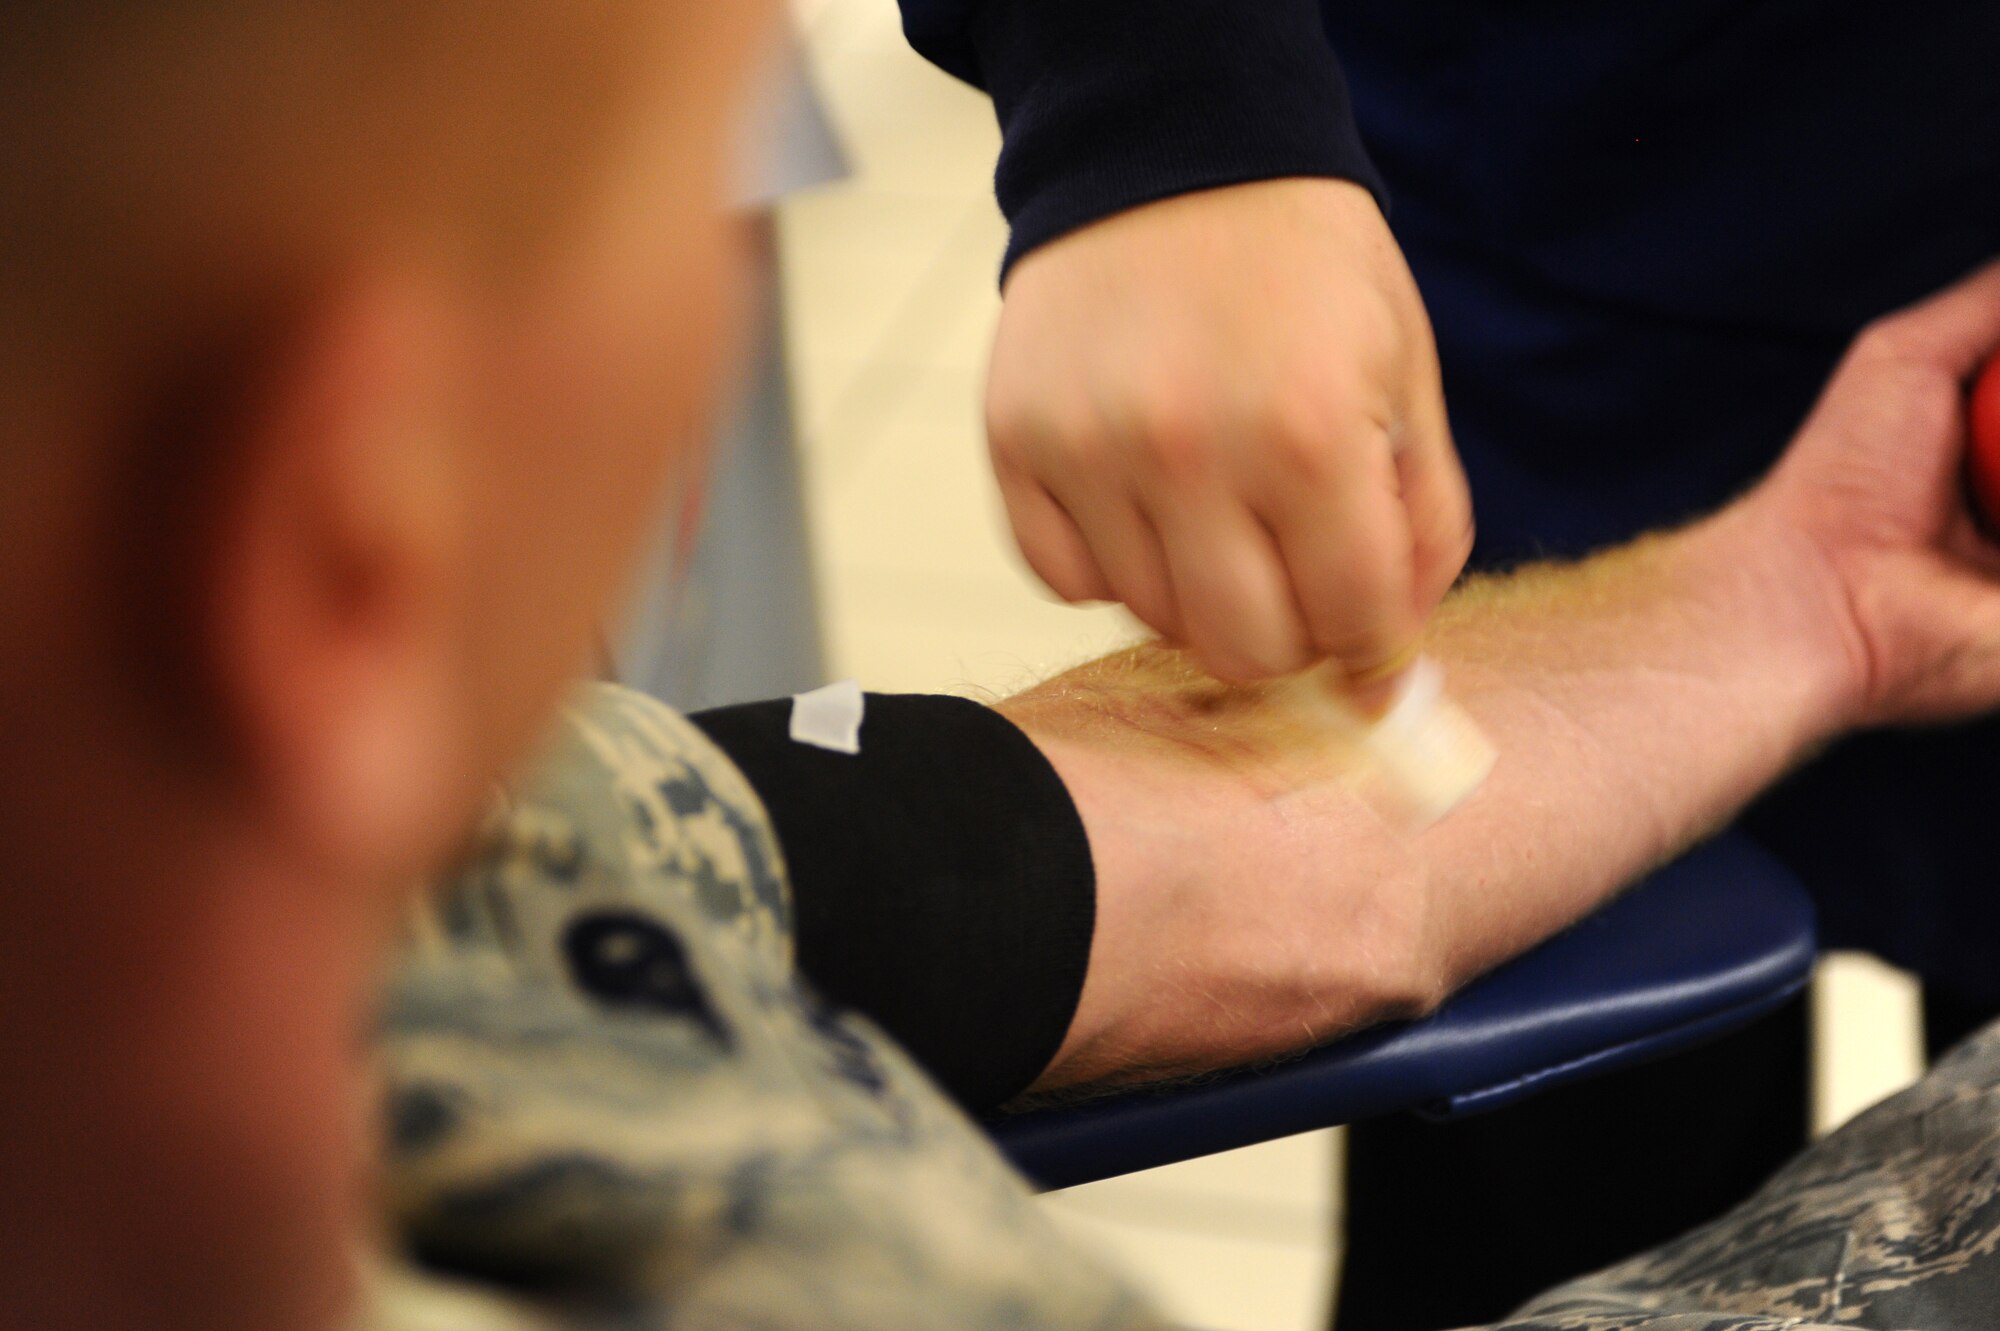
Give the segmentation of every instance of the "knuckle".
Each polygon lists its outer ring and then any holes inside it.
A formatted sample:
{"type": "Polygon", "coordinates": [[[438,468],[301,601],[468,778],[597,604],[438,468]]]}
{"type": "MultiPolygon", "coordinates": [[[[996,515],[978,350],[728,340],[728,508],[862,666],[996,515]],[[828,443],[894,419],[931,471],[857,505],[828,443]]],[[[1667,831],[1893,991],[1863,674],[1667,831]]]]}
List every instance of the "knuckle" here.
{"type": "Polygon", "coordinates": [[[1148,470],[1159,479],[1176,486],[1196,484],[1207,477],[1211,460],[1206,436],[1199,430],[1183,427],[1155,430],[1149,434],[1145,448],[1148,470]]]}
{"type": "Polygon", "coordinates": [[[1854,342],[1851,359],[1857,362],[1892,362],[1904,359],[1915,351],[1911,330],[1906,320],[1899,316],[1891,316],[1876,321],[1863,329],[1854,342]]]}
{"type": "Polygon", "coordinates": [[[985,414],[985,426],[989,447],[996,460],[1021,465],[1036,456],[1048,442],[1060,436],[1061,432],[1053,417],[1045,411],[1023,407],[1008,407],[989,406],[985,414]]]}
{"type": "Polygon", "coordinates": [[[1338,481],[1345,473],[1349,445],[1339,411],[1298,399],[1289,399],[1273,404],[1256,431],[1266,457],[1286,478],[1316,487],[1338,481]]]}
{"type": "Polygon", "coordinates": [[[1049,462],[1060,461],[1072,465],[1093,463],[1103,452],[1104,427],[1090,404],[1058,398],[1032,398],[997,402],[989,400],[983,414],[989,450],[997,461],[1011,464],[1035,475],[1049,462]]]}
{"type": "Polygon", "coordinates": [[[1011,437],[1032,432],[1035,426],[1047,416],[1046,395],[1025,393],[1006,388],[996,379],[989,383],[982,405],[984,422],[990,434],[996,437],[1011,437]]]}
{"type": "Polygon", "coordinates": [[[1171,483],[1197,480],[1207,472],[1211,459],[1210,443],[1214,433],[1210,425],[1210,414],[1183,396],[1162,396],[1148,403],[1138,414],[1133,440],[1148,472],[1171,483]]]}

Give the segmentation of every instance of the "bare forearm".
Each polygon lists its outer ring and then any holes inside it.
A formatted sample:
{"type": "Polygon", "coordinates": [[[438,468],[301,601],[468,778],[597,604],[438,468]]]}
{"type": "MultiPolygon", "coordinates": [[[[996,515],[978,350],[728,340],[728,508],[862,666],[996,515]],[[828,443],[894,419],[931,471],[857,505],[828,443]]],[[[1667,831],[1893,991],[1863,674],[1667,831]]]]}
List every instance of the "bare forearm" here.
{"type": "Polygon", "coordinates": [[[1154,647],[1086,667],[1008,706],[1071,782],[1099,860],[1099,926],[1082,1005],[1045,1085],[1184,1072],[1282,1053],[1368,1023],[1425,1009],[1458,985],[1575,921],[1626,882],[1718,824],[1838,724],[1849,657],[1810,558],[1735,509],[1683,533],[1655,539],[1586,563],[1473,583],[1438,618],[1428,649],[1444,663],[1453,693],[1487,730],[1503,756],[1488,783],[1463,808],[1417,837],[1401,838],[1369,813],[1344,780],[1341,743],[1276,693],[1223,688],[1194,675],[1174,653],[1154,647]],[[1231,880],[1220,893],[1201,874],[1231,880]]]}
{"type": "Polygon", "coordinates": [[[1497,742],[1501,761],[1484,790],[1424,835],[1399,840],[1343,784],[1340,748],[1291,687],[1264,694],[1203,682],[1169,651],[1149,648],[1075,672],[1006,705],[1063,776],[1083,815],[1099,880],[1098,917],[1081,1004],[1045,1085],[1208,1068],[1287,1051],[1376,1019],[1423,1010],[1457,985],[1574,921],[1627,881],[1723,820],[1815,745],[1851,726],[1942,722],[2000,707],[2000,554],[1965,509],[1962,484],[1967,385],[2000,343],[2000,264],[1879,323],[1859,337],[1783,458],[1750,495],[1703,524],[1573,568],[1535,570],[1467,588],[1439,616],[1431,642],[1458,697],[1497,742]]]}
{"type": "Polygon", "coordinates": [[[1415,838],[1413,845],[1437,922],[1433,939],[1442,988],[1453,988],[1568,925],[1617,889],[1720,825],[1840,725],[1846,711],[1853,652],[1839,634],[1837,609],[1806,551],[1786,549],[1782,534],[1734,509],[1680,534],[1651,540],[1573,568],[1537,570],[1472,585],[1451,604],[1437,626],[1435,643],[1460,702],[1480,720],[1503,756],[1487,784],[1460,810],[1415,838]]]}

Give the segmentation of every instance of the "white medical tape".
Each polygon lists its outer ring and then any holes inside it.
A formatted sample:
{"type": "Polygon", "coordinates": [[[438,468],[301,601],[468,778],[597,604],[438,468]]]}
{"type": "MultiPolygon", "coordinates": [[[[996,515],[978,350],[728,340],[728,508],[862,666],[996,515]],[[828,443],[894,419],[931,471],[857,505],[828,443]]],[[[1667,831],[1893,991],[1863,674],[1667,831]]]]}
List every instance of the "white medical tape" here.
{"type": "Polygon", "coordinates": [[[858,682],[849,679],[794,696],[788,735],[795,742],[835,752],[852,755],[860,753],[860,732],[864,717],[865,699],[858,682]]]}

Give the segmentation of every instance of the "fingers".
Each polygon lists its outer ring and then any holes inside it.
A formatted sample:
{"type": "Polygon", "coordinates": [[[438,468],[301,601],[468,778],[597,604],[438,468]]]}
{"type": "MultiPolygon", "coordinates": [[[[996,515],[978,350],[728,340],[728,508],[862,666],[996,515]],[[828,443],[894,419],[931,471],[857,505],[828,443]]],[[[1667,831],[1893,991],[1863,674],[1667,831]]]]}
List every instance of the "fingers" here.
{"type": "Polygon", "coordinates": [[[1004,503],[1019,546],[1032,571],[1059,597],[1073,603],[1115,599],[1115,591],[1069,513],[1038,483],[1003,468],[996,470],[1004,503]]]}
{"type": "Polygon", "coordinates": [[[1276,545],[1258,518],[1221,489],[1209,488],[1184,493],[1165,505],[1155,521],[1164,545],[1182,630],[1181,640],[1218,679],[1245,682],[1297,672],[1315,659],[1276,545]]]}
{"type": "Polygon", "coordinates": [[[1412,533],[1397,490],[1396,465],[1384,437],[1373,444],[1351,446],[1343,453],[1339,473],[1326,475],[1315,484],[1286,487],[1264,497],[1264,513],[1283,559],[1315,656],[1331,660],[1352,677],[1369,677],[1407,656],[1420,631],[1422,618],[1415,592],[1412,533]]]}
{"type": "Polygon", "coordinates": [[[1448,436],[1433,428],[1411,457],[1393,455],[1384,432],[1366,440],[1245,449],[1256,456],[1286,455],[1288,463],[1249,479],[1206,466],[1128,487],[1123,476],[1076,472],[1046,485],[1004,462],[997,469],[1010,518],[1030,567],[1066,600],[1119,600],[1155,632],[1193,651],[1207,669],[1224,679],[1247,682],[1294,672],[1326,659],[1354,678],[1392,682],[1395,663],[1408,661],[1423,623],[1461,569],[1470,539],[1469,499],[1448,436]]]}
{"type": "Polygon", "coordinates": [[[1856,350],[1877,352],[1899,359],[1912,359],[1935,365],[1959,379],[1970,381],[2000,344],[2000,262],[1986,266],[1949,288],[1870,326],[1856,350]]]}
{"type": "Polygon", "coordinates": [[[1049,492],[1054,502],[1069,516],[1111,595],[1105,598],[1122,601],[1137,619],[1172,642],[1184,642],[1184,627],[1162,537],[1129,489],[1074,476],[1049,492]]]}

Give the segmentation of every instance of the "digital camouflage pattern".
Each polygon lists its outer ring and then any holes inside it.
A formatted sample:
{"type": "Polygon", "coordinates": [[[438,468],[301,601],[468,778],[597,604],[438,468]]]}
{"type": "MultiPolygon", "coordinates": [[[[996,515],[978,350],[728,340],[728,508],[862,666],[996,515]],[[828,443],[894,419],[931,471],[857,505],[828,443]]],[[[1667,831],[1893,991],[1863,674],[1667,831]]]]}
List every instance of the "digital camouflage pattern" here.
{"type": "Polygon", "coordinates": [[[982,1134],[876,1028],[818,1002],[794,973],[785,867],[760,805],[742,777],[696,729],[647,697],[594,685],[566,712],[540,773],[492,819],[480,854],[420,922],[391,988],[380,1042],[388,1097],[388,1222],[406,1260],[381,1278],[368,1325],[376,1331],[516,1331],[587,1327],[820,1331],[1133,1329],[1159,1326],[1137,1297],[1057,1234],[982,1134]]]}
{"type": "MultiPolygon", "coordinates": [[[[363,1327],[373,1331],[1120,1331],[1160,1325],[1135,1297],[1056,1234],[978,1130],[874,1027],[818,1003],[793,972],[785,868],[760,806],[740,775],[693,727],[641,696],[599,685],[569,709],[541,773],[493,818],[479,856],[422,917],[392,985],[381,1042],[388,1104],[387,1222],[399,1253],[378,1274],[363,1327]]],[[[1921,1082],[1809,1151],[1738,1211],[1659,1250],[1547,1294],[1496,1331],[1828,1331],[1854,1327],[1960,1331],[2000,1327],[2000,1031],[1988,1031],[1921,1082]]]]}
{"type": "Polygon", "coordinates": [[[2000,1027],[1992,1027],[1960,1046],[1915,1087],[1887,1100],[1801,1155],[1738,1210],[1658,1250],[1545,1294],[1508,1325],[1508,1331],[1799,1331],[1855,1327],[1923,1331],[1987,1331],[2000,1325],[2000,1027]]]}

